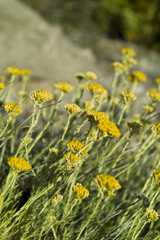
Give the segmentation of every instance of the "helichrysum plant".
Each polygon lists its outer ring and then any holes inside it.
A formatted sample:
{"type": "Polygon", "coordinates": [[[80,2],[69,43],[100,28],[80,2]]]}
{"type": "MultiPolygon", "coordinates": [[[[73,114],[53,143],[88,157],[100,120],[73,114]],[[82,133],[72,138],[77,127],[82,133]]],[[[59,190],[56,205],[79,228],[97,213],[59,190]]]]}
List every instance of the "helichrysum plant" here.
{"type": "Polygon", "coordinates": [[[0,77],[0,97],[1,101],[0,122],[0,163],[1,167],[0,182],[0,212],[1,216],[0,231],[0,240],[10,239],[14,240],[21,239],[29,240],[33,239],[62,240],[93,240],[116,239],[122,240],[127,239],[131,240],[142,239],[148,240],[152,239],[156,240],[160,239],[159,217],[160,213],[160,147],[159,143],[160,135],[159,109],[160,99],[160,79],[158,75],[155,81],[157,87],[149,89],[145,94],[146,74],[137,69],[136,51],[125,47],[121,52],[123,60],[111,63],[114,76],[111,89],[106,89],[94,71],[75,73],[75,83],[62,82],[54,83],[52,90],[37,89],[28,94],[26,88],[31,74],[31,70],[8,67],[0,77]],[[20,82],[19,91],[17,91],[17,102],[12,101],[12,91],[17,78],[20,82]],[[136,89],[139,84],[144,88],[143,94],[146,100],[137,103],[140,97],[136,89]],[[139,112],[135,112],[135,104],[141,105],[139,112]]]}

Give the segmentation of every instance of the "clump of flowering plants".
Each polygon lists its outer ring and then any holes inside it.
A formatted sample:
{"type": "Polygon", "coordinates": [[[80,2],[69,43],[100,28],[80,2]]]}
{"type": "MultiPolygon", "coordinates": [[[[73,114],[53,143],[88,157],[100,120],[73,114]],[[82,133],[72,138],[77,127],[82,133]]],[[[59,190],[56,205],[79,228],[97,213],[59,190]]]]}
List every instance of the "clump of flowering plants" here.
{"type": "Polygon", "coordinates": [[[1,239],[23,239],[28,240],[32,239],[79,240],[129,239],[133,240],[138,239],[159,239],[160,234],[159,223],[160,208],[159,204],[160,194],[160,123],[158,119],[160,99],[159,76],[155,80],[157,86],[143,93],[146,97],[146,102],[142,103],[140,112],[134,112],[136,102],[140,97],[136,91],[137,86],[146,84],[146,75],[137,69],[136,52],[132,49],[123,48],[122,53],[122,61],[111,63],[115,76],[110,90],[101,85],[97,75],[93,71],[75,73],[75,83],[62,82],[53,84],[53,90],[37,89],[29,94],[25,88],[31,74],[30,70],[8,67],[6,71],[10,80],[7,84],[4,80],[0,84],[0,97],[2,102],[0,114],[0,162],[1,168],[0,183],[0,210],[1,218],[0,231],[1,239]],[[10,101],[14,84],[19,79],[22,83],[16,102],[10,101]],[[70,101],[64,104],[63,99],[67,94],[70,101]]]}

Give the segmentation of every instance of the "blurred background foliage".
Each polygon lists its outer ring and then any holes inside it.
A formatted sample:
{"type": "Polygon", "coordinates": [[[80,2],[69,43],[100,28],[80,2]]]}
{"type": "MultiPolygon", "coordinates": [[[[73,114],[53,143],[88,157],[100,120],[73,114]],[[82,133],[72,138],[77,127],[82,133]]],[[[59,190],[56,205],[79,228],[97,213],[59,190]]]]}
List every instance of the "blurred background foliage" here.
{"type": "Polygon", "coordinates": [[[79,34],[76,40],[80,43],[85,45],[94,39],[99,36],[105,36],[111,38],[124,40],[142,44],[160,51],[160,7],[159,0],[19,0],[24,2],[41,13],[41,15],[49,21],[53,23],[59,23],[63,28],[65,32],[71,36],[75,33],[79,33],[79,34]]]}

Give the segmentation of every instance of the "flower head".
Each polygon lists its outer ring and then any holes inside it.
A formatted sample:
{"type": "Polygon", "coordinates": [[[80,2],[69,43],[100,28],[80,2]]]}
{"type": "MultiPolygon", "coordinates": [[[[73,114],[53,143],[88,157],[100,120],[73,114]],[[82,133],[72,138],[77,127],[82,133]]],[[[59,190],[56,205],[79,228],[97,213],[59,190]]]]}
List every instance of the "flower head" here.
{"type": "Polygon", "coordinates": [[[6,69],[8,72],[9,73],[12,75],[17,75],[17,76],[21,75],[21,70],[15,67],[7,67],[7,69],[6,69]]]}
{"type": "Polygon", "coordinates": [[[6,86],[2,83],[0,83],[0,90],[3,90],[5,87],[6,86]]]}
{"type": "Polygon", "coordinates": [[[156,78],[155,81],[157,84],[160,84],[160,78],[156,78]]]}
{"type": "Polygon", "coordinates": [[[144,112],[148,114],[150,114],[155,111],[155,108],[152,106],[148,104],[145,104],[143,107],[144,112]]]}
{"type": "Polygon", "coordinates": [[[90,110],[86,112],[87,114],[87,118],[88,116],[89,121],[97,123],[100,121],[98,120],[109,120],[109,115],[108,114],[103,112],[99,112],[95,110],[90,110]]]}
{"type": "Polygon", "coordinates": [[[123,91],[122,94],[124,102],[124,104],[127,104],[131,102],[136,100],[137,99],[134,92],[130,91],[123,91]]]}
{"type": "MultiPolygon", "coordinates": [[[[69,142],[68,141],[67,145],[70,149],[71,148],[74,153],[79,153],[80,150],[85,147],[85,144],[80,142],[77,140],[73,140],[69,142]]],[[[85,155],[87,153],[88,149],[87,148],[85,149],[80,153],[83,154],[85,155]]]]}
{"type": "Polygon", "coordinates": [[[158,220],[159,219],[158,214],[154,209],[151,209],[147,208],[146,210],[147,214],[148,222],[154,222],[158,220]]]}
{"type": "Polygon", "coordinates": [[[65,109],[67,110],[70,115],[73,115],[80,112],[81,110],[81,109],[77,104],[73,103],[70,103],[65,105],[65,109]]]}
{"type": "Polygon", "coordinates": [[[85,199],[85,198],[89,196],[89,190],[84,186],[80,183],[78,183],[74,186],[73,187],[73,191],[75,195],[75,197],[79,200],[85,199]]]}
{"type": "Polygon", "coordinates": [[[85,78],[88,80],[97,80],[97,75],[93,72],[89,71],[85,73],[85,78]]]}
{"type": "Polygon", "coordinates": [[[126,48],[122,48],[121,51],[123,55],[127,55],[134,56],[136,55],[136,52],[132,49],[126,48]]]}
{"type": "Polygon", "coordinates": [[[100,188],[101,188],[103,192],[107,193],[107,196],[110,196],[115,195],[114,191],[121,189],[121,186],[118,180],[116,180],[113,176],[101,174],[98,174],[93,180],[96,185],[100,188]]]}
{"type": "Polygon", "coordinates": [[[31,169],[32,167],[27,161],[22,158],[15,157],[11,157],[9,158],[8,159],[8,163],[10,166],[11,167],[15,170],[18,171],[27,171],[31,169]]]}
{"type": "Polygon", "coordinates": [[[103,99],[108,99],[108,95],[109,95],[107,90],[100,85],[101,84],[95,84],[93,83],[88,85],[88,89],[90,93],[92,96],[93,97],[97,100],[99,101],[103,99]]]}
{"type": "Polygon", "coordinates": [[[147,91],[147,95],[149,99],[153,102],[160,102],[160,93],[156,92],[156,90],[155,89],[151,89],[148,93],[147,91]]]}
{"type": "Polygon", "coordinates": [[[53,88],[54,86],[54,89],[61,91],[64,93],[69,93],[72,89],[73,88],[69,83],[65,82],[60,82],[56,84],[54,84],[53,88]]]}
{"type": "Polygon", "coordinates": [[[20,108],[17,104],[11,103],[5,103],[3,106],[3,107],[6,111],[10,117],[16,117],[16,116],[21,114],[22,112],[21,106],[20,108]]]}
{"type": "Polygon", "coordinates": [[[85,78],[85,74],[83,73],[76,73],[74,76],[80,81],[84,79],[85,78]]]}
{"type": "Polygon", "coordinates": [[[33,101],[37,104],[39,104],[37,105],[41,104],[46,101],[52,100],[54,98],[51,93],[47,90],[42,89],[38,91],[37,90],[33,91],[30,96],[33,101]]]}
{"type": "Polygon", "coordinates": [[[67,152],[69,153],[64,154],[64,156],[67,161],[66,165],[68,169],[69,169],[78,165],[81,161],[81,159],[77,156],[71,153],[72,152],[67,152]]]}
{"type": "Polygon", "coordinates": [[[120,131],[119,130],[115,124],[111,121],[107,120],[99,120],[99,122],[97,126],[99,130],[102,134],[101,138],[102,137],[103,137],[107,136],[119,138],[121,135],[120,131]]]}
{"type": "Polygon", "coordinates": [[[159,170],[155,170],[153,173],[153,176],[155,181],[158,186],[160,186],[160,171],[159,170]]]}
{"type": "Polygon", "coordinates": [[[156,124],[155,128],[158,134],[160,134],[160,122],[156,124]]]}
{"type": "Polygon", "coordinates": [[[139,71],[133,71],[135,72],[131,72],[133,73],[128,77],[131,82],[135,82],[139,83],[147,81],[146,80],[146,75],[143,73],[139,71]]]}
{"type": "Polygon", "coordinates": [[[118,75],[122,73],[127,70],[127,66],[124,64],[120,62],[115,61],[115,62],[112,63],[111,66],[112,67],[116,70],[115,71],[117,74],[118,75]]]}
{"type": "Polygon", "coordinates": [[[24,75],[28,76],[32,74],[32,72],[30,70],[26,69],[21,69],[20,72],[21,74],[19,75],[24,75]]]}

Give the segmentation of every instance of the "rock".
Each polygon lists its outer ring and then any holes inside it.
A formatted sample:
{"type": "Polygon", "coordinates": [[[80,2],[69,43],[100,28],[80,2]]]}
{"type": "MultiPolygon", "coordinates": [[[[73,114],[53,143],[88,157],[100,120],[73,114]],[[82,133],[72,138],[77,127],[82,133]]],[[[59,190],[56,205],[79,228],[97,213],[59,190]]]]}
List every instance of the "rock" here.
{"type": "Polygon", "coordinates": [[[0,69],[4,70],[8,66],[14,66],[20,68],[25,68],[30,69],[33,73],[35,83],[39,78],[40,82],[40,85],[45,86],[52,82],[63,81],[67,81],[71,82],[74,78],[75,72],[94,71],[101,77],[101,71],[97,66],[96,59],[91,50],[87,49],[83,49],[70,42],[66,36],[64,35],[59,26],[51,25],[44,20],[44,19],[31,9],[22,3],[15,0],[0,0],[0,69]]]}

